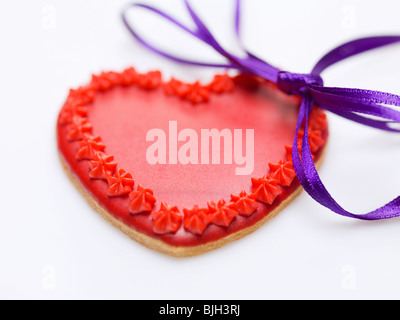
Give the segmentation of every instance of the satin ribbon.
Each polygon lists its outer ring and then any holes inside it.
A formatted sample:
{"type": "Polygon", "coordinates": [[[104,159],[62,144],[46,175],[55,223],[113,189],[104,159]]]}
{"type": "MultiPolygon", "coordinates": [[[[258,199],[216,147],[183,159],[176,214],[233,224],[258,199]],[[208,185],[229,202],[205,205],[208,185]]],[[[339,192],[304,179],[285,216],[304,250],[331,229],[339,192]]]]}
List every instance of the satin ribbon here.
{"type": "Polygon", "coordinates": [[[315,167],[310,148],[307,130],[304,130],[304,134],[301,144],[301,155],[298,146],[297,133],[303,128],[307,128],[310,112],[314,105],[345,118],[368,126],[387,131],[400,132],[393,124],[400,124],[400,112],[391,106],[400,106],[400,96],[378,91],[350,88],[325,87],[320,75],[327,68],[345,59],[367,51],[400,42],[400,36],[382,36],[362,38],[345,43],[329,52],[320,59],[309,74],[302,74],[283,71],[262,60],[244,48],[241,41],[240,32],[240,14],[241,0],[236,0],[235,23],[234,27],[238,42],[247,56],[243,58],[230,53],[221,46],[190,5],[188,0],[183,0],[195,26],[193,29],[186,26],[171,16],[154,7],[138,3],[129,4],[122,12],[122,21],[133,37],[150,50],[176,62],[205,67],[217,67],[233,69],[262,77],[277,84],[278,88],[286,93],[300,95],[302,99],[299,111],[292,156],[294,169],[301,184],[308,194],[322,205],[343,216],[359,219],[368,220],[386,219],[400,216],[400,196],[387,204],[375,210],[365,214],[354,214],[341,207],[332,197],[326,189],[321,180],[315,167]],[[176,56],[159,49],[151,44],[138,34],[128,21],[127,12],[133,8],[141,8],[156,14],[210,46],[227,59],[227,64],[212,63],[190,60],[176,56]]]}

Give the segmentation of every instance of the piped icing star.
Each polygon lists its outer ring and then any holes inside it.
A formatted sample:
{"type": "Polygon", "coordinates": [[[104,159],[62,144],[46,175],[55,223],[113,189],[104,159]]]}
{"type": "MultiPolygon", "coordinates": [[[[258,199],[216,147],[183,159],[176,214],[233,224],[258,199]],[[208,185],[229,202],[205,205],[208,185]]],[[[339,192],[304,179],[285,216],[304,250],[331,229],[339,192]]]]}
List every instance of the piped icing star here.
{"type": "Polygon", "coordinates": [[[253,192],[255,195],[256,200],[264,203],[269,205],[273,203],[273,202],[282,192],[282,191],[278,186],[278,181],[274,179],[268,178],[263,177],[258,179],[254,178],[250,179],[252,180],[252,186],[253,192]]]}
{"type": "Polygon", "coordinates": [[[313,130],[309,132],[309,140],[310,148],[313,153],[318,151],[323,145],[324,144],[324,140],[322,137],[322,132],[319,130],[313,130]]]}
{"type": "Polygon", "coordinates": [[[153,195],[153,191],[145,188],[140,185],[139,185],[136,191],[132,191],[129,196],[130,197],[129,210],[130,213],[135,215],[136,214],[151,212],[153,208],[156,201],[155,197],[153,195]]]}
{"type": "Polygon", "coordinates": [[[111,72],[106,72],[102,73],[102,77],[110,82],[112,87],[115,86],[121,85],[122,83],[122,78],[121,73],[110,71],[111,72]]]}
{"type": "Polygon", "coordinates": [[[153,221],[153,231],[157,234],[161,234],[174,233],[181,227],[183,218],[177,206],[171,207],[164,203],[161,203],[161,208],[157,211],[151,213],[151,217],[153,221]]]}
{"type": "Polygon", "coordinates": [[[185,83],[174,78],[173,78],[168,82],[164,84],[164,90],[167,95],[175,95],[181,98],[181,99],[189,101],[193,104],[197,104],[208,101],[210,96],[210,92],[218,94],[234,91],[234,82],[230,76],[226,75],[215,75],[211,83],[205,86],[198,81],[192,84],[185,83]]]}
{"type": "Polygon", "coordinates": [[[107,180],[111,175],[112,177],[117,167],[117,163],[114,160],[114,156],[105,154],[106,153],[101,152],[97,152],[94,158],[94,159],[89,162],[91,167],[91,169],[89,173],[90,178],[95,179],[102,179],[107,180]]]}
{"type": "Polygon", "coordinates": [[[207,102],[209,99],[210,93],[208,89],[200,84],[198,81],[196,82],[189,87],[191,87],[188,93],[186,94],[185,99],[189,101],[193,104],[199,104],[197,103],[207,102]]]}
{"type": "Polygon", "coordinates": [[[208,86],[211,91],[218,94],[228,92],[232,92],[234,89],[234,83],[232,79],[232,78],[225,74],[221,75],[215,75],[212,81],[208,86]]]}
{"type": "Polygon", "coordinates": [[[282,161],[282,160],[278,162],[280,163],[275,164],[273,163],[269,163],[270,173],[271,178],[277,180],[279,185],[284,186],[290,186],[292,182],[296,176],[295,170],[293,169],[293,165],[291,161],[282,161]]]}
{"type": "Polygon", "coordinates": [[[137,83],[140,88],[148,90],[152,90],[157,88],[161,85],[162,81],[162,76],[160,71],[150,71],[150,72],[143,74],[138,75],[138,79],[137,83]]]}
{"type": "Polygon", "coordinates": [[[317,130],[324,131],[328,128],[327,116],[320,108],[314,107],[313,108],[310,114],[309,128],[313,130],[317,130]]]}
{"type": "Polygon", "coordinates": [[[103,77],[103,73],[99,75],[92,75],[92,79],[91,84],[98,90],[102,91],[106,91],[112,88],[113,85],[107,78],[103,77]]]}
{"type": "Polygon", "coordinates": [[[112,88],[117,85],[121,84],[122,79],[120,74],[115,72],[103,72],[99,75],[92,75],[92,85],[101,91],[106,91],[112,88]]]}
{"type": "Polygon", "coordinates": [[[116,196],[120,196],[129,194],[133,189],[134,183],[134,181],[131,174],[120,168],[116,170],[114,175],[107,178],[107,180],[109,187],[107,193],[110,197],[116,196]]]}
{"type": "Polygon", "coordinates": [[[87,116],[88,110],[83,101],[79,99],[80,100],[75,100],[64,105],[60,113],[59,120],[62,125],[68,124],[72,123],[74,117],[79,117],[84,118],[87,116]]]}
{"type": "Polygon", "coordinates": [[[87,134],[91,133],[93,128],[91,124],[89,123],[88,119],[82,117],[76,116],[74,116],[71,123],[68,128],[67,139],[70,141],[74,141],[81,140],[85,138],[85,134],[87,134]]]}
{"type": "Polygon", "coordinates": [[[106,146],[101,142],[101,138],[99,137],[93,137],[90,135],[85,134],[85,139],[78,142],[79,148],[76,154],[77,161],[78,160],[93,160],[96,156],[97,152],[103,152],[106,146]]]}
{"type": "Polygon", "coordinates": [[[192,84],[188,84],[181,81],[174,79],[176,78],[172,78],[169,82],[164,85],[164,90],[166,94],[171,95],[175,95],[179,97],[184,100],[191,102],[192,104],[196,104],[208,101],[210,95],[210,91],[209,87],[204,86],[198,81],[192,84]]]}
{"type": "Polygon", "coordinates": [[[87,104],[94,101],[96,95],[96,91],[97,89],[91,83],[87,85],[79,87],[78,89],[70,89],[68,97],[66,103],[82,103],[86,105],[87,104]]]}
{"type": "Polygon", "coordinates": [[[139,75],[133,67],[131,67],[124,70],[121,75],[121,84],[127,86],[135,84],[137,84],[139,80],[139,75]]]}
{"type": "Polygon", "coordinates": [[[253,214],[257,209],[259,205],[257,201],[255,200],[257,195],[253,194],[247,195],[246,191],[242,191],[239,195],[231,195],[231,202],[228,206],[238,212],[239,215],[245,216],[249,216],[253,214]]]}
{"type": "Polygon", "coordinates": [[[209,210],[205,208],[200,208],[196,205],[191,209],[183,209],[184,215],[184,228],[191,233],[201,235],[209,224],[210,224],[211,220],[210,213],[209,215],[209,210]]]}
{"type": "Polygon", "coordinates": [[[169,82],[168,82],[163,86],[164,90],[167,95],[175,95],[181,98],[185,98],[186,94],[187,95],[191,88],[189,84],[184,83],[172,77],[169,82]]]}
{"type": "Polygon", "coordinates": [[[238,214],[238,212],[228,206],[225,200],[222,199],[216,203],[213,201],[208,202],[208,206],[210,213],[210,218],[212,223],[220,226],[227,227],[228,227],[233,220],[238,214]]]}

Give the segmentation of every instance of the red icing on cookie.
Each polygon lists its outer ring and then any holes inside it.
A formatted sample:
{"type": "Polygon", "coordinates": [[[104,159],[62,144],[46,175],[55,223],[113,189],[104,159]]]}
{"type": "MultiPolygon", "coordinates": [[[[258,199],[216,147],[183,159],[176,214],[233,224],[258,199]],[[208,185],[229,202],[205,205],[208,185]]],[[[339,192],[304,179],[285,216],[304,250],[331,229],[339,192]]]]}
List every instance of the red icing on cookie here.
{"type": "Polygon", "coordinates": [[[208,101],[210,96],[210,92],[209,88],[200,84],[200,82],[196,82],[192,84],[187,84],[172,77],[169,82],[164,85],[165,92],[169,95],[175,95],[179,97],[184,100],[186,100],[194,104],[202,103],[208,101]]]}
{"type": "Polygon", "coordinates": [[[67,139],[70,141],[75,141],[84,139],[86,134],[91,133],[93,128],[91,124],[89,123],[88,119],[78,116],[74,116],[72,120],[72,122],[68,127],[69,131],[67,135],[67,139]]]}
{"type": "Polygon", "coordinates": [[[100,152],[104,151],[104,150],[106,146],[101,142],[101,138],[99,137],[93,137],[89,135],[85,135],[84,140],[78,142],[79,148],[79,149],[76,154],[76,158],[79,160],[92,160],[96,158],[97,152],[102,151],[100,152]]]}
{"type": "Polygon", "coordinates": [[[160,234],[175,233],[181,226],[183,218],[177,206],[171,207],[162,202],[160,210],[151,213],[151,217],[154,222],[153,230],[156,234],[160,234]]]}
{"type": "Polygon", "coordinates": [[[92,78],[92,85],[101,91],[106,91],[112,88],[113,86],[112,78],[107,76],[109,75],[108,74],[103,72],[103,73],[98,76],[97,75],[93,75],[92,78]]]}
{"type": "Polygon", "coordinates": [[[201,235],[210,223],[211,222],[211,218],[209,210],[205,208],[200,208],[196,205],[191,209],[183,209],[184,215],[184,228],[188,231],[194,234],[201,235]]]}
{"type": "Polygon", "coordinates": [[[288,161],[292,161],[292,152],[293,148],[292,145],[285,145],[286,156],[286,160],[288,161]]]}
{"type": "Polygon", "coordinates": [[[234,218],[238,215],[238,212],[230,207],[223,199],[222,199],[217,202],[216,204],[213,200],[208,203],[208,207],[210,212],[210,217],[211,223],[215,224],[219,226],[228,227],[231,223],[234,218]]]}
{"type": "Polygon", "coordinates": [[[153,208],[156,201],[155,197],[153,195],[153,191],[149,189],[144,188],[140,185],[139,185],[136,191],[131,192],[130,195],[129,212],[132,214],[138,214],[147,212],[151,212],[153,208]]]}
{"type": "Polygon", "coordinates": [[[282,160],[278,162],[280,163],[275,164],[271,163],[269,164],[270,172],[270,177],[275,180],[277,180],[278,184],[282,186],[290,186],[293,180],[296,176],[296,174],[294,170],[293,165],[291,161],[282,161],[282,160]]]}
{"type": "Polygon", "coordinates": [[[137,84],[138,84],[140,88],[148,90],[153,90],[159,87],[160,86],[162,81],[161,72],[157,71],[151,71],[147,73],[140,76],[139,76],[137,84]]]}
{"type": "Polygon", "coordinates": [[[70,104],[74,106],[79,105],[85,105],[90,103],[93,102],[97,93],[97,89],[92,83],[88,84],[89,85],[79,87],[78,89],[71,89],[69,93],[69,95],[66,102],[66,106],[70,104]]]}
{"type": "Polygon", "coordinates": [[[111,196],[120,196],[129,194],[132,190],[134,185],[134,181],[131,174],[122,169],[117,169],[115,172],[114,176],[109,176],[107,179],[109,187],[108,190],[108,195],[111,196]]]}
{"type": "Polygon", "coordinates": [[[325,141],[324,141],[322,133],[320,130],[313,130],[309,132],[309,136],[308,137],[311,151],[314,153],[318,151],[324,144],[325,141]]]}
{"type": "Polygon", "coordinates": [[[133,67],[132,67],[125,69],[121,74],[121,84],[125,86],[129,86],[135,84],[137,84],[139,80],[139,75],[133,67]]]}
{"type": "Polygon", "coordinates": [[[254,194],[247,195],[246,191],[242,191],[238,196],[234,195],[231,195],[231,202],[228,206],[238,212],[239,215],[245,216],[249,216],[254,213],[254,211],[258,208],[259,204],[258,203],[255,199],[256,199],[256,195],[254,194]]]}
{"type": "Polygon", "coordinates": [[[208,87],[212,92],[219,94],[233,91],[235,86],[233,81],[232,78],[227,75],[215,75],[214,78],[208,87]]]}
{"type": "Polygon", "coordinates": [[[164,85],[164,89],[167,95],[175,95],[181,98],[183,98],[187,95],[190,90],[190,85],[178,80],[173,77],[172,76],[171,80],[164,85]]]}
{"type": "Polygon", "coordinates": [[[210,94],[208,89],[200,84],[200,82],[196,82],[190,86],[190,89],[184,98],[192,103],[192,104],[196,104],[206,102],[209,100],[210,94]]]}
{"type": "Polygon", "coordinates": [[[325,131],[328,127],[327,116],[322,109],[318,108],[319,107],[314,107],[312,110],[310,115],[309,128],[313,128],[311,129],[316,130],[325,131]]]}
{"type": "Polygon", "coordinates": [[[117,165],[118,164],[114,162],[114,156],[105,154],[106,153],[101,152],[97,152],[94,158],[90,162],[91,169],[89,173],[90,178],[95,179],[102,179],[106,180],[113,175],[116,169],[117,165]]]}
{"type": "Polygon", "coordinates": [[[282,193],[282,191],[278,186],[278,181],[274,179],[268,178],[262,178],[258,179],[252,178],[252,185],[256,200],[262,202],[266,204],[272,204],[277,197],[282,193]]]}
{"type": "Polygon", "coordinates": [[[79,101],[75,101],[68,103],[65,104],[60,113],[60,115],[59,120],[62,125],[72,123],[75,116],[76,117],[80,118],[84,118],[86,117],[88,113],[88,109],[84,106],[84,102],[81,100],[77,100],[79,101]]]}

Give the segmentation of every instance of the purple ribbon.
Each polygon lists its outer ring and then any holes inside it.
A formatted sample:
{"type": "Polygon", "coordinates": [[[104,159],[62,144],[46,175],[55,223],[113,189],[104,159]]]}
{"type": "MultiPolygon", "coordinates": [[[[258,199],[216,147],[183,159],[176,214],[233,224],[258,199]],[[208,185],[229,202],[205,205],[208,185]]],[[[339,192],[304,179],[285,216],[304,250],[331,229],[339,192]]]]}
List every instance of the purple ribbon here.
{"type": "MultiPolygon", "coordinates": [[[[389,106],[400,106],[400,96],[388,93],[370,90],[349,88],[325,87],[320,74],[327,68],[336,63],[358,54],[374,49],[400,42],[400,36],[383,36],[362,38],[345,43],[329,52],[321,58],[309,74],[300,74],[283,71],[260,59],[245,49],[246,57],[242,58],[234,55],[225,50],[217,41],[190,5],[188,0],[184,0],[189,13],[196,27],[195,29],[191,29],[169,15],[156,8],[143,4],[136,3],[130,4],[123,10],[122,17],[123,22],[129,31],[139,42],[152,51],[176,62],[199,66],[229,68],[262,77],[277,84],[280,89],[286,93],[298,95],[302,97],[293,145],[293,151],[292,156],[294,169],[301,184],[308,194],[322,205],[343,216],[366,220],[373,220],[393,218],[400,215],[400,196],[389,203],[375,210],[365,214],[357,214],[351,213],[342,208],[332,197],[326,189],[317,173],[311,153],[307,130],[304,130],[304,135],[302,140],[301,155],[298,147],[297,134],[300,129],[307,128],[309,117],[312,107],[316,105],[337,115],[368,126],[387,131],[400,132],[393,124],[400,124],[400,112],[389,106]],[[226,65],[189,60],[164,52],[143,39],[132,27],[126,17],[127,11],[133,7],[145,9],[158,15],[210,46],[227,59],[226,65]]],[[[238,41],[242,48],[240,36],[240,12],[241,0],[236,0],[235,30],[238,41]]]]}

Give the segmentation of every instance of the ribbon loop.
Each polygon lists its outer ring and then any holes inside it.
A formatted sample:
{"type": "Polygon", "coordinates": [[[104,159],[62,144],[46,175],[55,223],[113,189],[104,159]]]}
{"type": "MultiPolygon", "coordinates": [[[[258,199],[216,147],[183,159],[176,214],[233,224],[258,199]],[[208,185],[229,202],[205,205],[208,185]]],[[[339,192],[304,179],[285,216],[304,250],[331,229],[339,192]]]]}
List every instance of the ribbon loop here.
{"type": "MultiPolygon", "coordinates": [[[[128,10],[135,8],[138,8],[146,10],[160,17],[173,24],[180,29],[200,40],[211,45],[210,34],[204,25],[200,23],[201,20],[195,15],[188,2],[186,0],[186,5],[193,19],[195,19],[196,30],[193,30],[177,20],[170,15],[154,7],[145,4],[135,3],[128,4],[122,11],[121,16],[122,21],[129,33],[140,43],[151,51],[171,60],[180,63],[198,66],[222,68],[236,68],[232,63],[223,64],[217,63],[211,63],[186,59],[164,51],[147,41],[133,28],[128,19],[127,14],[128,10]]],[[[221,55],[223,50],[218,50],[214,47],[221,55]]],[[[216,41],[211,42],[215,45],[216,41]]]]}

